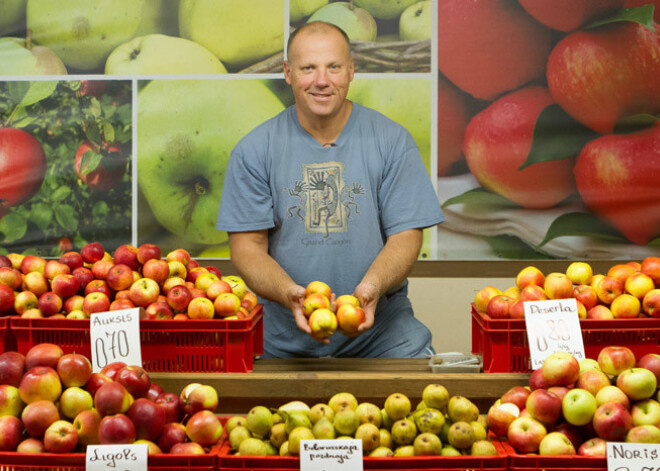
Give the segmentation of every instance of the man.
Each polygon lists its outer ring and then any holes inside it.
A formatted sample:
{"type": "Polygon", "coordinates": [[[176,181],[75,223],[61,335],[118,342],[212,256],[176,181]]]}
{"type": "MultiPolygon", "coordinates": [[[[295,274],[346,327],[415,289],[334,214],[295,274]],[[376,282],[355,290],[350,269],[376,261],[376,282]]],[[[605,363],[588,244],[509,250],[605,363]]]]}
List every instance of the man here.
{"type": "Polygon", "coordinates": [[[290,36],[284,70],[286,81],[292,88],[296,104],[258,127],[241,140],[232,153],[226,174],[217,227],[228,232],[232,262],[248,286],[264,300],[264,356],[284,357],[307,356],[420,357],[431,352],[431,333],[414,317],[407,293],[407,277],[421,249],[423,228],[433,226],[444,219],[431,183],[413,139],[405,129],[377,112],[348,101],[346,97],[354,73],[348,38],[342,30],[328,23],[314,22],[300,27],[290,36]],[[357,337],[350,338],[338,333],[321,342],[314,340],[302,309],[306,284],[315,280],[327,282],[336,295],[355,294],[367,315],[357,337]]]}

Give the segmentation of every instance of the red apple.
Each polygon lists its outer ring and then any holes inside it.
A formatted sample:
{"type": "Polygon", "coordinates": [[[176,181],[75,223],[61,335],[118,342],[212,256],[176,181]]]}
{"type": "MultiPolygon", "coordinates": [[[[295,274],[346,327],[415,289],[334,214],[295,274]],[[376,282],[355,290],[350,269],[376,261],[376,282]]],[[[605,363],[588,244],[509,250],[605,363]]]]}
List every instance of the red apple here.
{"type": "Polygon", "coordinates": [[[555,352],[546,357],[541,368],[543,377],[547,384],[551,386],[555,385],[566,386],[572,385],[578,380],[580,370],[578,361],[572,354],[565,352],[555,352]]]}
{"type": "Polygon", "coordinates": [[[106,376],[110,379],[114,381],[114,379],[118,371],[124,367],[128,365],[121,361],[116,361],[108,364],[101,369],[100,373],[106,376]]]}
{"type": "Polygon", "coordinates": [[[133,282],[133,273],[132,268],[124,264],[114,264],[107,274],[106,279],[108,285],[113,291],[118,291],[130,288],[133,282]]]}
{"type": "Polygon", "coordinates": [[[92,292],[84,296],[83,305],[83,311],[88,318],[91,314],[99,312],[105,312],[109,311],[110,301],[109,297],[105,293],[99,292],[92,292]]]}
{"type": "Polygon", "coordinates": [[[542,367],[532,371],[529,378],[530,390],[541,389],[548,389],[551,385],[545,380],[543,376],[543,372],[542,367]]]}
{"type": "Polygon", "coordinates": [[[648,256],[642,260],[640,270],[641,271],[649,276],[653,279],[656,286],[660,287],[660,257],[654,256],[648,256]]]}
{"type": "Polygon", "coordinates": [[[615,319],[611,311],[606,305],[599,304],[587,310],[587,319],[593,319],[608,320],[615,319]]]}
{"type": "Polygon", "coordinates": [[[15,295],[13,290],[8,286],[0,283],[0,315],[4,315],[10,313],[8,312],[13,311],[15,300],[15,295]]]}
{"type": "Polygon", "coordinates": [[[145,397],[150,388],[151,382],[149,375],[143,367],[136,365],[128,365],[118,370],[113,380],[123,385],[134,399],[145,397]]]}
{"type": "Polygon", "coordinates": [[[172,319],[174,315],[173,309],[169,306],[167,302],[159,301],[150,304],[146,307],[145,312],[146,319],[153,320],[172,319]]]}
{"type": "Polygon", "coordinates": [[[73,387],[71,386],[83,387],[88,381],[92,374],[92,366],[90,360],[84,355],[77,353],[69,353],[61,356],[57,364],[56,369],[60,377],[62,384],[66,387],[73,387]]]}
{"type": "Polygon", "coordinates": [[[51,424],[60,419],[60,415],[57,407],[52,401],[43,399],[31,403],[26,405],[21,414],[21,419],[26,431],[31,437],[42,438],[46,430],[51,424]]]}
{"type": "Polygon", "coordinates": [[[166,261],[169,262],[173,261],[177,261],[181,263],[186,267],[187,267],[191,259],[190,254],[186,250],[182,248],[178,248],[171,251],[166,255],[166,261]]]}
{"type": "Polygon", "coordinates": [[[95,278],[99,280],[106,280],[108,274],[110,270],[115,264],[110,260],[103,259],[96,262],[91,266],[91,270],[95,278]]]}
{"type": "MultiPolygon", "coordinates": [[[[220,278],[222,278],[222,274],[219,268],[215,266],[209,265],[207,265],[203,268],[206,268],[209,272],[213,273],[220,278]]],[[[196,261],[192,259],[191,259],[188,265],[189,270],[190,269],[195,267],[192,264],[196,261]]]]}
{"type": "Polygon", "coordinates": [[[660,354],[652,353],[647,353],[640,358],[637,362],[636,367],[639,368],[644,368],[652,372],[656,377],[657,383],[660,384],[660,354]]]}
{"type": "Polygon", "coordinates": [[[108,285],[106,280],[98,279],[94,279],[85,286],[84,291],[85,295],[96,292],[105,294],[109,299],[112,295],[112,291],[108,285]]]}
{"type": "Polygon", "coordinates": [[[179,401],[180,401],[179,397],[176,393],[168,392],[164,392],[156,398],[154,402],[158,404],[165,410],[166,416],[166,423],[175,422],[180,422],[183,417],[183,414],[180,408],[179,401]]]}
{"type": "Polygon", "coordinates": [[[172,287],[167,293],[167,302],[170,307],[176,312],[186,312],[188,305],[192,299],[192,295],[189,289],[182,284],[172,287]]]}
{"type": "Polygon", "coordinates": [[[350,304],[344,304],[338,308],[336,314],[337,318],[338,328],[344,335],[350,336],[354,336],[358,334],[358,327],[367,320],[363,309],[350,304]]]}
{"type": "Polygon", "coordinates": [[[223,428],[219,418],[212,412],[208,410],[202,410],[193,414],[186,423],[186,434],[190,440],[204,447],[209,447],[214,445],[221,439],[223,428]]]}
{"type": "Polygon", "coordinates": [[[113,255],[113,259],[115,264],[121,264],[129,266],[131,270],[137,270],[141,265],[138,258],[139,249],[129,244],[121,244],[115,251],[113,255]]]}
{"type": "Polygon", "coordinates": [[[214,281],[208,285],[205,291],[207,297],[212,300],[215,300],[220,294],[231,293],[233,294],[231,286],[226,282],[219,279],[214,281]]]}
{"type": "Polygon", "coordinates": [[[584,456],[598,458],[606,458],[607,441],[599,437],[594,438],[590,438],[581,444],[576,453],[580,456],[584,456]]]}
{"type": "Polygon", "coordinates": [[[130,290],[129,294],[131,300],[136,306],[145,307],[154,302],[155,302],[160,294],[160,288],[157,282],[149,278],[141,278],[133,283],[129,289],[130,290]]]}
{"type": "Polygon", "coordinates": [[[26,370],[25,356],[19,352],[13,351],[7,351],[0,354],[0,384],[5,384],[18,387],[21,379],[26,370]]]}
{"type": "Polygon", "coordinates": [[[185,426],[179,422],[170,422],[166,423],[160,436],[157,441],[157,444],[164,453],[169,453],[172,447],[177,444],[186,442],[187,438],[185,426]]]}
{"type": "Polygon", "coordinates": [[[599,406],[594,415],[593,420],[593,427],[599,438],[609,441],[623,441],[628,431],[632,426],[632,420],[630,412],[624,406],[619,403],[610,402],[599,406]]]}
{"type": "Polygon", "coordinates": [[[71,311],[78,310],[82,311],[84,297],[79,295],[74,295],[64,300],[64,311],[69,314],[71,311]]]}
{"type": "Polygon", "coordinates": [[[35,438],[26,438],[19,443],[15,451],[19,453],[25,454],[46,453],[46,450],[42,440],[35,438]]]}
{"type": "Polygon", "coordinates": [[[100,414],[96,409],[92,408],[92,409],[83,410],[73,419],[73,424],[77,431],[80,444],[84,446],[98,444],[99,442],[98,432],[100,423],[102,418],[100,414]]]}
{"type": "Polygon", "coordinates": [[[520,409],[513,403],[504,403],[500,402],[497,402],[491,406],[487,414],[487,422],[488,430],[499,437],[506,437],[510,424],[520,415],[520,409]]]}
{"type": "Polygon", "coordinates": [[[45,343],[40,343],[33,346],[28,350],[25,356],[25,368],[28,370],[36,366],[47,366],[55,369],[59,360],[64,353],[61,347],[58,345],[51,343],[43,342],[45,343]]]}
{"type": "Polygon", "coordinates": [[[20,271],[14,268],[10,267],[0,267],[0,284],[3,284],[9,287],[14,291],[19,290],[22,285],[23,275],[20,271]]]}
{"type": "Polygon", "coordinates": [[[608,375],[617,376],[623,371],[634,367],[636,362],[635,356],[632,350],[625,346],[619,346],[611,345],[603,348],[599,353],[597,360],[601,370],[608,375]]]}
{"type": "Polygon", "coordinates": [[[596,18],[602,17],[623,6],[625,0],[602,0],[595,2],[588,0],[556,0],[552,2],[547,2],[543,0],[520,0],[521,6],[532,16],[541,23],[553,29],[565,32],[574,30],[596,18]]]}
{"type": "Polygon", "coordinates": [[[652,317],[656,318],[660,317],[660,289],[653,289],[647,293],[644,297],[642,301],[642,308],[645,313],[652,317]]]}
{"type": "Polygon", "coordinates": [[[518,417],[510,424],[507,435],[508,440],[510,445],[520,454],[537,453],[541,441],[548,432],[542,423],[530,417],[518,417]]]}
{"type": "Polygon", "coordinates": [[[135,308],[136,307],[130,299],[115,299],[115,300],[111,302],[109,307],[108,310],[111,311],[129,309],[135,308]]]}
{"type": "Polygon", "coordinates": [[[18,388],[21,399],[24,403],[28,404],[37,400],[44,399],[55,402],[60,396],[62,389],[61,383],[58,375],[54,368],[46,366],[36,366],[27,370],[20,382],[18,388]]]}
{"type": "Polygon", "coordinates": [[[103,417],[126,412],[133,402],[133,398],[123,385],[117,382],[113,381],[100,386],[94,395],[94,406],[103,417]]]}
{"type": "Polygon", "coordinates": [[[78,293],[83,293],[86,286],[94,279],[94,275],[90,269],[86,267],[81,267],[75,269],[71,274],[78,280],[79,286],[78,293]]]}
{"type": "Polygon", "coordinates": [[[201,455],[206,453],[203,447],[199,444],[195,442],[186,442],[184,443],[177,443],[173,445],[170,449],[169,453],[175,455],[201,455]]]}
{"type": "Polygon", "coordinates": [[[558,420],[561,415],[562,409],[562,399],[545,389],[536,389],[530,393],[526,401],[526,408],[531,417],[545,424],[553,424],[558,420]]]}
{"type": "Polygon", "coordinates": [[[70,274],[71,270],[68,265],[60,262],[58,260],[50,259],[49,261],[48,259],[44,268],[44,276],[51,282],[55,277],[60,274],[70,274]]]}
{"type": "Polygon", "coordinates": [[[588,391],[595,396],[599,390],[606,386],[612,385],[608,376],[600,370],[592,369],[581,372],[575,386],[588,391]]]}
{"type": "Polygon", "coordinates": [[[96,262],[104,257],[105,251],[104,247],[98,242],[94,242],[84,245],[81,249],[80,254],[85,263],[92,264],[96,262]]]}
{"type": "Polygon", "coordinates": [[[22,259],[20,267],[21,273],[26,274],[32,272],[37,272],[43,274],[45,269],[46,261],[44,258],[39,256],[28,254],[22,259]]]}
{"type": "Polygon", "coordinates": [[[108,415],[103,417],[100,422],[98,431],[99,443],[103,445],[110,444],[132,444],[136,438],[136,430],[132,421],[125,414],[117,413],[118,414],[108,415]]]}
{"type": "Polygon", "coordinates": [[[70,271],[72,272],[77,268],[84,266],[84,261],[80,253],[73,251],[67,251],[61,255],[59,261],[65,264],[69,267],[70,271]]]}
{"type": "Polygon", "coordinates": [[[99,372],[94,372],[90,377],[84,387],[94,398],[96,392],[102,385],[114,381],[105,375],[99,372]]]}
{"type": "MultiPolygon", "coordinates": [[[[185,281],[191,282],[194,284],[199,276],[205,273],[210,273],[208,269],[206,267],[202,267],[198,266],[198,267],[188,269],[186,275],[185,281]]],[[[220,277],[216,275],[215,276],[219,279],[221,278],[220,277]]]]}
{"type": "Polygon", "coordinates": [[[61,312],[63,306],[63,302],[62,298],[53,292],[48,291],[39,296],[38,301],[37,307],[45,317],[51,316],[60,312],[61,312]]]}
{"type": "Polygon", "coordinates": [[[577,300],[581,302],[587,310],[587,311],[593,307],[598,303],[598,297],[595,290],[591,285],[586,284],[582,284],[574,287],[573,292],[573,297],[577,300]]]}
{"type": "Polygon", "coordinates": [[[143,277],[151,279],[160,284],[164,282],[169,276],[169,267],[166,261],[161,259],[148,259],[142,268],[142,273],[143,277]]]}
{"type": "Polygon", "coordinates": [[[51,288],[53,292],[62,298],[65,299],[75,295],[79,291],[80,287],[80,283],[78,279],[75,275],[71,274],[58,274],[51,282],[51,288]]]}
{"type": "Polygon", "coordinates": [[[489,302],[487,307],[486,312],[491,318],[496,319],[502,319],[510,317],[510,312],[512,305],[517,301],[510,296],[503,294],[492,296],[489,302]]]}
{"type": "Polygon", "coordinates": [[[179,405],[181,410],[188,415],[192,415],[201,410],[215,411],[219,401],[217,392],[213,386],[196,383],[192,383],[184,387],[179,397],[179,405]]]}
{"type": "Polygon", "coordinates": [[[11,261],[8,257],[4,255],[0,255],[0,268],[5,267],[12,267],[11,261]]]}
{"type": "Polygon", "coordinates": [[[521,386],[513,386],[503,394],[500,398],[502,403],[513,403],[517,405],[520,410],[524,409],[526,406],[527,399],[531,392],[528,388],[521,386]]]}
{"type": "Polygon", "coordinates": [[[19,419],[13,416],[0,416],[0,451],[15,451],[22,438],[23,425],[19,419]]]}
{"type": "Polygon", "coordinates": [[[158,404],[145,398],[138,398],[133,403],[128,410],[126,414],[131,420],[135,426],[136,436],[137,439],[144,439],[152,441],[156,440],[160,435],[166,422],[166,416],[164,408],[158,404]]]}
{"type": "Polygon", "coordinates": [[[140,264],[144,265],[148,260],[155,259],[161,259],[161,249],[157,245],[149,243],[144,243],[139,246],[138,249],[137,259],[140,264]]]}
{"type": "Polygon", "coordinates": [[[152,381],[149,389],[145,397],[151,401],[155,401],[158,397],[159,396],[164,393],[164,390],[162,386],[152,381]]]}

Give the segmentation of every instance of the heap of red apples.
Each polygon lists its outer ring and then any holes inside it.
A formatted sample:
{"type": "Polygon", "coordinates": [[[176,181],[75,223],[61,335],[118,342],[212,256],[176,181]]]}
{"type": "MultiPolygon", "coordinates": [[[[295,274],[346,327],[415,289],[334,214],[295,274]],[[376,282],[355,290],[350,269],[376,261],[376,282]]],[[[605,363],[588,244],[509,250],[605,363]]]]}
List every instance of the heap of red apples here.
{"type": "Polygon", "coordinates": [[[329,285],[321,281],[312,281],[306,287],[305,297],[303,301],[303,313],[307,318],[313,337],[319,340],[330,337],[337,330],[347,336],[357,336],[358,328],[365,320],[365,314],[358,299],[352,295],[345,294],[335,298],[329,285]]]}
{"type": "Polygon", "coordinates": [[[660,317],[660,257],[650,256],[639,262],[634,261],[616,264],[610,267],[607,272],[594,274],[591,265],[585,262],[574,262],[569,265],[565,273],[555,272],[544,275],[537,267],[529,266],[523,269],[517,274],[514,285],[504,291],[492,286],[483,287],[475,296],[474,303],[477,310],[495,319],[509,318],[516,319],[524,318],[523,302],[550,299],[576,298],[579,319],[625,319],[643,317],[660,317]]]}
{"type": "Polygon", "coordinates": [[[34,255],[10,254],[6,256],[0,255],[0,315],[17,315],[30,318],[59,318],[86,319],[93,313],[138,307],[145,309],[147,319],[243,319],[248,317],[257,304],[257,299],[239,276],[223,276],[215,266],[200,266],[184,248],[175,249],[162,258],[160,247],[146,243],[138,247],[125,244],[118,247],[111,256],[99,242],[84,245],[80,252],[68,251],[58,259],[47,259],[34,255]]]}
{"type": "Polygon", "coordinates": [[[15,451],[23,453],[61,453],[84,452],[86,445],[147,443],[149,454],[204,454],[219,441],[224,429],[214,412],[218,404],[217,392],[210,386],[192,382],[179,394],[164,392],[163,388],[150,380],[148,373],[142,367],[118,362],[110,363],[99,372],[93,374],[90,360],[83,355],[75,353],[64,354],[58,344],[42,343],[34,346],[24,355],[10,350],[0,355],[0,451],[15,451]]]}
{"type": "Polygon", "coordinates": [[[607,346],[600,351],[597,360],[591,359],[578,360],[570,354],[563,352],[554,353],[547,357],[542,366],[530,375],[529,387],[515,386],[503,394],[490,408],[487,416],[488,430],[507,441],[520,454],[537,453],[541,455],[575,455],[605,457],[607,441],[642,443],[660,443],[660,393],[657,388],[660,383],[660,354],[649,353],[637,360],[629,348],[621,346],[607,346]]]}

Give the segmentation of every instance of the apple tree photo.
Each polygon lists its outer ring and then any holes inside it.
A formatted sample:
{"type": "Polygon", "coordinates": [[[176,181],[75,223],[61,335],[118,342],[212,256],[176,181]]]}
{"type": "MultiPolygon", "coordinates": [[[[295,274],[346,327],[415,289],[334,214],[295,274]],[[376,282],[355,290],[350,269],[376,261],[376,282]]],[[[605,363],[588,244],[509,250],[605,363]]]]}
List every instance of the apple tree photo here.
{"type": "Polygon", "coordinates": [[[31,253],[43,256],[56,256],[73,249],[78,250],[88,242],[98,241],[110,252],[123,243],[130,243],[132,235],[131,145],[132,139],[131,81],[84,81],[12,81],[0,83],[0,253],[31,253]]]}

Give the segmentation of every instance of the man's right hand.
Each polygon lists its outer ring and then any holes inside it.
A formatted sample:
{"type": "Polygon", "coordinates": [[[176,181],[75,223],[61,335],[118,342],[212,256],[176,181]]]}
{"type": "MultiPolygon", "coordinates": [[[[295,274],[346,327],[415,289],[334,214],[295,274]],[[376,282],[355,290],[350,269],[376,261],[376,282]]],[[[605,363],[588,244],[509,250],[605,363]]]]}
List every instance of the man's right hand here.
{"type": "MultiPolygon", "coordinates": [[[[299,329],[311,336],[312,332],[308,322],[308,318],[304,315],[302,306],[305,298],[305,288],[299,285],[294,284],[289,287],[286,292],[287,299],[295,321],[299,329]]],[[[329,344],[329,339],[319,339],[311,337],[323,344],[329,344]]]]}

